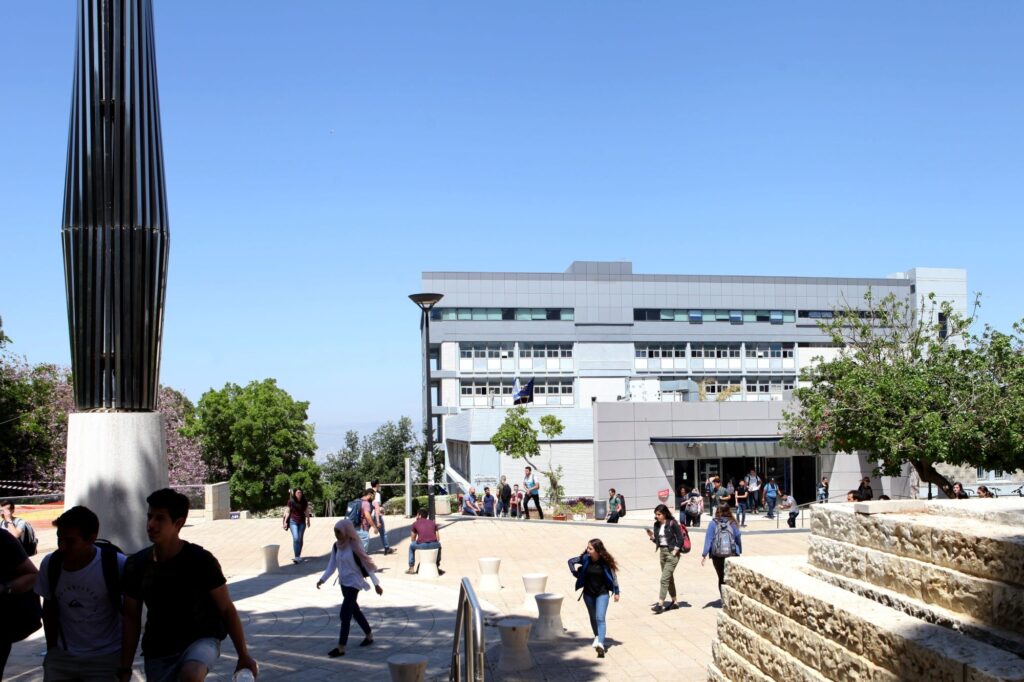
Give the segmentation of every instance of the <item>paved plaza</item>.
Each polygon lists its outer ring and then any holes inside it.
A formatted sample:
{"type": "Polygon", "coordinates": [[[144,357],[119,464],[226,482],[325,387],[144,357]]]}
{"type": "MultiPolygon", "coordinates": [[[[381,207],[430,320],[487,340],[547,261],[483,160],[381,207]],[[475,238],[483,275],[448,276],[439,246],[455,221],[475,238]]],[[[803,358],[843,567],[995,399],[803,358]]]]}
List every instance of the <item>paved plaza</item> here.
{"type": "MultiPolygon", "coordinates": [[[[354,623],[347,656],[331,660],[325,654],[337,643],[340,590],[332,581],[319,590],[314,589],[333,540],[333,519],[315,519],[306,535],[305,563],[292,565],[290,535],[281,529],[279,519],[244,520],[189,523],[181,537],[210,549],[220,560],[245,627],[250,649],[261,665],[261,680],[390,680],[386,659],[395,653],[418,653],[428,656],[427,680],[448,680],[459,585],[463,576],[477,583],[479,556],[501,557],[501,592],[477,592],[489,623],[509,615],[525,614],[522,574],[536,572],[548,574],[547,591],[565,594],[562,615],[567,637],[551,644],[530,643],[536,667],[521,674],[503,675],[497,671],[499,634],[494,626],[485,627],[487,680],[705,680],[719,609],[716,575],[710,561],[700,567],[703,529],[692,529],[693,551],[683,557],[675,574],[683,608],[655,616],[649,609],[657,596],[659,577],[657,555],[642,527],[652,516],[650,511],[631,510],[619,526],[591,521],[578,523],[439,517],[445,575],[434,580],[406,574],[409,519],[387,517],[388,537],[399,552],[383,557],[377,537],[370,542],[385,594],[361,593],[360,602],[374,630],[375,644],[364,649],[357,646],[362,636],[354,623]],[[595,536],[601,538],[620,564],[621,601],[610,605],[608,613],[608,653],[604,659],[596,659],[585,606],[578,600],[565,562],[595,536]],[[281,569],[275,574],[263,574],[263,545],[280,544],[281,569]]],[[[806,555],[808,534],[802,530],[776,530],[776,522],[752,518],[744,538],[745,555],[806,555]]],[[[14,646],[4,679],[28,682],[42,679],[43,632],[14,646]]],[[[226,639],[222,658],[208,679],[229,680],[234,667],[234,649],[226,639]]],[[[55,533],[47,524],[35,521],[41,543],[37,562],[55,547],[55,533]]],[[[136,679],[141,680],[141,657],[137,659],[136,679]]]]}

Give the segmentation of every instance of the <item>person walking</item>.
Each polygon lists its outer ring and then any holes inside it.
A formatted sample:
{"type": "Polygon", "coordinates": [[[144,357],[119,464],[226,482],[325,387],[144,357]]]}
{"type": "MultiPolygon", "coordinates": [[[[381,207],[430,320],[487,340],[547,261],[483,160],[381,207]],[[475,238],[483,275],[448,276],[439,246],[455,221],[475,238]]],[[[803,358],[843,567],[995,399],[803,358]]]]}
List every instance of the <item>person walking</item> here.
{"type": "Polygon", "coordinates": [[[870,479],[869,477],[864,477],[858,487],[856,492],[858,501],[869,501],[873,499],[873,492],[870,479]]]}
{"type": "Polygon", "coordinates": [[[762,480],[757,474],[755,469],[752,468],[749,473],[745,478],[748,490],[748,503],[747,507],[749,511],[756,514],[760,507],[762,490],[762,480]]]}
{"type": "Polygon", "coordinates": [[[508,483],[506,475],[501,475],[498,491],[498,505],[497,516],[503,517],[508,517],[511,505],[512,489],[508,483]]]}
{"type": "Polygon", "coordinates": [[[44,598],[43,614],[46,651],[43,666],[45,682],[116,680],[121,662],[122,638],[122,600],[121,585],[126,557],[110,544],[95,545],[99,530],[99,520],[95,513],[83,506],[73,506],[52,522],[57,529],[58,549],[42,559],[34,591],[44,598]]]}
{"type": "Polygon", "coordinates": [[[606,520],[607,523],[615,523],[617,524],[621,516],[622,508],[621,498],[613,487],[608,490],[608,508],[609,512],[608,517],[606,520]]]}
{"type": "Polygon", "coordinates": [[[793,496],[785,491],[780,491],[782,496],[782,500],[780,504],[780,509],[785,509],[788,513],[787,525],[791,528],[796,528],[796,520],[799,514],[799,505],[793,496]]]}
{"type": "Polygon", "coordinates": [[[767,519],[774,519],[774,511],[776,506],[779,489],[775,481],[774,477],[770,477],[768,482],[764,487],[764,498],[767,509],[767,519]]]}
{"type": "Polygon", "coordinates": [[[659,554],[659,559],[661,570],[660,588],[658,600],[652,609],[655,615],[677,607],[676,601],[677,595],[674,573],[683,550],[683,529],[665,504],[659,504],[654,510],[655,522],[652,529],[646,529],[649,538],[655,545],[659,554]],[[666,604],[665,600],[666,594],[671,597],[671,601],[666,604]]]}
{"type": "Polygon", "coordinates": [[[377,594],[382,595],[383,589],[376,575],[377,567],[362,546],[361,539],[351,521],[342,518],[335,524],[334,533],[336,541],[332,547],[327,567],[316,584],[318,590],[337,571],[343,597],[340,609],[340,629],[338,643],[327,655],[333,658],[345,655],[352,620],[354,619],[365,634],[360,646],[370,646],[374,640],[372,630],[358,604],[358,597],[360,590],[369,590],[370,586],[367,582],[367,578],[371,581],[377,594]]]}
{"type": "Polygon", "coordinates": [[[540,486],[531,467],[527,466],[524,470],[524,486],[525,490],[523,504],[523,512],[525,519],[529,519],[529,504],[532,499],[540,519],[543,520],[544,516],[540,504],[540,486]]]}
{"type": "Polygon", "coordinates": [[[371,483],[371,488],[374,492],[374,498],[371,504],[371,516],[382,542],[383,550],[385,555],[397,552],[397,550],[390,547],[387,536],[385,524],[384,511],[382,503],[381,486],[379,480],[373,480],[371,483]]]}
{"type": "Polygon", "coordinates": [[[817,488],[817,503],[827,503],[829,499],[829,481],[828,477],[823,476],[817,488]]]}
{"type": "Polygon", "coordinates": [[[285,530],[290,530],[293,544],[293,563],[301,563],[301,553],[303,546],[304,533],[310,525],[311,517],[308,501],[304,496],[301,489],[295,488],[286,505],[283,520],[283,526],[285,530]]]}
{"type": "Polygon", "coordinates": [[[749,498],[749,493],[745,479],[741,479],[738,484],[734,494],[736,513],[741,527],[746,525],[745,523],[747,506],[749,498]]]}
{"type": "Polygon", "coordinates": [[[694,527],[701,527],[701,517],[704,511],[704,499],[699,493],[696,488],[692,488],[689,492],[683,504],[683,508],[685,512],[685,521],[687,526],[694,527]]]}
{"type": "Polygon", "coordinates": [[[576,579],[575,590],[583,589],[582,597],[587,608],[592,631],[595,637],[592,644],[599,658],[603,658],[606,651],[605,641],[606,635],[606,614],[609,603],[609,592],[616,603],[620,598],[620,591],[617,579],[617,564],[600,539],[595,538],[590,541],[583,553],[568,560],[569,570],[576,579]]]}
{"type": "Polygon", "coordinates": [[[706,534],[701,563],[702,567],[709,553],[712,558],[712,562],[718,575],[718,584],[720,596],[724,582],[725,560],[731,556],[740,556],[742,551],[741,533],[728,505],[721,505],[716,509],[715,517],[706,534]]]}
{"type": "Polygon", "coordinates": [[[166,487],[148,496],[147,534],[153,544],[128,558],[124,569],[123,586],[124,601],[121,658],[118,675],[121,682],[127,682],[132,676],[132,666],[142,627],[143,605],[147,610],[142,646],[147,681],[154,682],[166,680],[204,680],[220,654],[221,642],[226,636],[230,637],[238,656],[235,673],[247,668],[254,676],[258,675],[258,666],[248,650],[241,621],[230,596],[220,564],[210,552],[179,537],[186,520],[190,503],[186,496],[166,487]]]}

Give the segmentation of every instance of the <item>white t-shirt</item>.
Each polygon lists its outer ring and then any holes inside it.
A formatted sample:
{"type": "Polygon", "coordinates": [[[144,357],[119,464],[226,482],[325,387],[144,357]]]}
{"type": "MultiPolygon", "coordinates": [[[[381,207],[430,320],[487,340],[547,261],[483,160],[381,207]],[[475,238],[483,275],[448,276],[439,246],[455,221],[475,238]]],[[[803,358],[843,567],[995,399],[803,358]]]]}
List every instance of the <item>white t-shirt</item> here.
{"type": "MultiPolygon", "coordinates": [[[[54,599],[58,602],[60,630],[63,636],[58,638],[58,645],[74,656],[88,657],[114,653],[121,649],[121,615],[113,606],[108,595],[102,568],[101,552],[97,547],[93,560],[83,568],[72,572],[63,566],[56,587],[56,596],[50,594],[48,572],[51,555],[44,557],[38,572],[35,591],[45,599],[54,599]]],[[[117,558],[119,574],[123,574],[126,557],[118,552],[117,558]]]]}
{"type": "MultiPolygon", "coordinates": [[[[341,549],[337,549],[335,544],[331,551],[328,564],[320,580],[321,583],[326,583],[337,569],[338,575],[338,582],[345,586],[363,590],[369,590],[370,586],[366,581],[355,560],[352,548],[348,545],[341,549]]],[[[374,571],[370,570],[369,566],[364,566],[373,585],[379,585],[379,580],[374,571]]]]}

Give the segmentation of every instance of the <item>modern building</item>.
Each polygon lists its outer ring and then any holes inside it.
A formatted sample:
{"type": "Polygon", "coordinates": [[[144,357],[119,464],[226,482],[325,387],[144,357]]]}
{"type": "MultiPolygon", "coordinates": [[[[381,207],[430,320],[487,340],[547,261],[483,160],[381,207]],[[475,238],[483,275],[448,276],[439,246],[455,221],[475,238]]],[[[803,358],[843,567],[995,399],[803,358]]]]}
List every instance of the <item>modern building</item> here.
{"type": "MultiPolygon", "coordinates": [[[[776,478],[802,502],[813,499],[815,483],[823,475],[831,476],[833,498],[842,495],[874,466],[855,453],[812,456],[780,447],[779,423],[803,368],[838,351],[817,325],[842,307],[861,307],[869,290],[876,300],[893,293],[921,309],[930,292],[966,314],[967,291],[965,270],[921,268],[878,278],[834,278],[633,274],[631,262],[575,262],[563,273],[424,272],[422,289],[445,295],[431,314],[430,338],[432,411],[440,441],[445,445],[448,477],[459,486],[490,484],[502,474],[519,481],[524,461],[510,461],[489,443],[512,403],[513,383],[535,381],[530,415],[555,414],[565,423],[564,433],[541,449],[542,464],[563,465],[565,495],[602,497],[610,486],[625,494],[633,508],[653,507],[663,496],[714,474],[736,478],[752,469],[776,478]]],[[[884,479],[873,486],[895,497],[911,494],[906,478],[884,479]]]]}

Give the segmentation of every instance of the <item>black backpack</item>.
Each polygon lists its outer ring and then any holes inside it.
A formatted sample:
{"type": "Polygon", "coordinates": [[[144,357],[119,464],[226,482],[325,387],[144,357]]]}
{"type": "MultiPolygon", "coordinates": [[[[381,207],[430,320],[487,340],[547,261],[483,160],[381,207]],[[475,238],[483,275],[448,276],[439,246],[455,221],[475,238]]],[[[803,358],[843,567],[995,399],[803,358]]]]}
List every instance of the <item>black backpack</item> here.
{"type": "Polygon", "coordinates": [[[618,493],[618,500],[621,507],[621,511],[619,513],[620,518],[626,516],[626,502],[624,496],[618,493]]]}
{"type": "MultiPolygon", "coordinates": [[[[102,571],[109,599],[114,609],[120,613],[123,607],[122,582],[117,559],[118,554],[125,554],[119,547],[104,539],[97,539],[95,545],[100,552],[102,571]]],[[[57,585],[63,568],[64,557],[62,551],[58,550],[50,555],[48,566],[48,585],[51,598],[55,597],[57,585]]]]}

